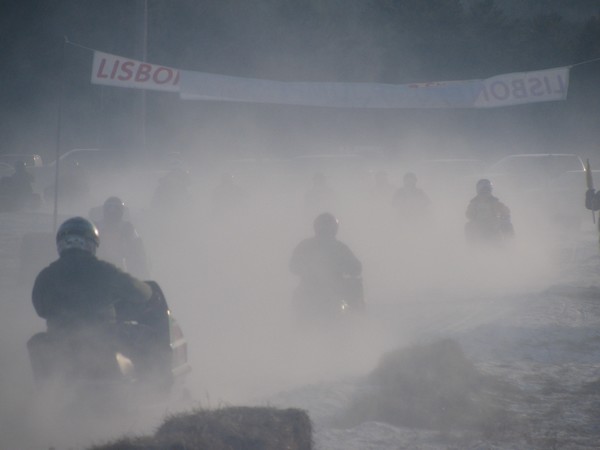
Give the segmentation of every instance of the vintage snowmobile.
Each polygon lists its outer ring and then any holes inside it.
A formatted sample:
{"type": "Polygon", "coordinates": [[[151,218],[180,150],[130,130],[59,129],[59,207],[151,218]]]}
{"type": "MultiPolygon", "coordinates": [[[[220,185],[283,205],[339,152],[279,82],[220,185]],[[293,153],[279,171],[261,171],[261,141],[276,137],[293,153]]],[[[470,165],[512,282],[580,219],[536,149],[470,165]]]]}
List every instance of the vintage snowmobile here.
{"type": "Polygon", "coordinates": [[[480,244],[484,243],[491,244],[500,244],[511,241],[514,237],[515,234],[514,229],[509,217],[495,217],[477,220],[472,220],[466,223],[465,228],[465,234],[467,241],[472,244],[480,244]]]}
{"type": "Polygon", "coordinates": [[[326,326],[339,321],[362,315],[365,311],[365,307],[362,277],[345,277],[337,283],[314,284],[300,283],[293,293],[292,305],[295,322],[301,326],[312,324],[326,326]]]}
{"type": "Polygon", "coordinates": [[[76,330],[41,332],[30,338],[27,344],[35,382],[38,388],[57,388],[76,393],[80,400],[89,395],[101,394],[104,398],[136,400],[152,397],[166,398],[176,386],[182,386],[185,375],[191,371],[187,354],[187,342],[178,323],[171,314],[164,295],[157,283],[149,281],[153,294],[148,305],[115,304],[117,322],[101,328],[82,327],[76,330]]]}

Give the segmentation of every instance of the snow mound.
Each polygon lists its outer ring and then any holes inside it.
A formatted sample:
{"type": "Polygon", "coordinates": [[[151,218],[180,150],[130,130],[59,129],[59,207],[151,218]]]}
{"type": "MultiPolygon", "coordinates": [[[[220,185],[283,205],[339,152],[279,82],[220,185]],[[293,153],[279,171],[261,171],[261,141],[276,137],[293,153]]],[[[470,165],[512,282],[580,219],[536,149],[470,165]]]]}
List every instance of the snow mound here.
{"type": "Polygon", "coordinates": [[[458,343],[450,338],[430,343],[397,350],[385,354],[377,368],[367,378],[368,389],[359,391],[339,420],[344,426],[354,426],[366,422],[382,422],[401,427],[436,430],[468,429],[490,434],[499,426],[505,427],[509,419],[507,413],[497,401],[497,396],[502,395],[507,388],[491,376],[482,374],[471,361],[467,359],[458,343]]]}

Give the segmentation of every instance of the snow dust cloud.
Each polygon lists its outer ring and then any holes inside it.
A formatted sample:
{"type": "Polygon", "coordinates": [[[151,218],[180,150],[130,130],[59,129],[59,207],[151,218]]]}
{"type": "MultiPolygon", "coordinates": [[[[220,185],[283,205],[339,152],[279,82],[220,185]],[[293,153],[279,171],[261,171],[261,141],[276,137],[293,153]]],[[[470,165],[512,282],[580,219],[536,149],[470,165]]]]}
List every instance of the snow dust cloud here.
{"type": "Polygon", "coordinates": [[[406,226],[391,205],[391,192],[380,192],[375,184],[375,172],[385,169],[394,188],[400,185],[405,172],[412,169],[409,164],[380,167],[336,157],[286,161],[238,161],[238,165],[190,172],[190,202],[171,212],[150,211],[136,224],[146,240],[154,277],[163,285],[174,314],[182,325],[188,341],[193,370],[189,382],[195,399],[206,405],[254,401],[267,394],[290,387],[364,373],[372,368],[385,350],[410,343],[420,335],[419,326],[436,327],[438,305],[477,299],[495,297],[546,286],[552,279],[556,254],[553,238],[556,229],[540,230],[538,218],[518,214],[529,205],[508,204],[515,213],[516,239],[504,248],[470,248],[464,240],[465,209],[474,192],[475,180],[422,180],[419,184],[431,198],[430,221],[416,227],[406,226]],[[340,222],[338,238],[347,244],[362,262],[367,319],[350,330],[304,331],[293,328],[291,297],[298,280],[287,268],[293,248],[303,239],[313,234],[312,222],[320,210],[304,203],[316,172],[324,173],[336,196],[325,208],[335,214],[340,222]],[[212,195],[223,173],[230,173],[245,195],[238,205],[214,205],[212,195]]]}
{"type": "MultiPolygon", "coordinates": [[[[480,175],[455,177],[451,173],[428,176],[417,158],[369,158],[358,155],[332,152],[286,158],[242,158],[200,163],[192,160],[174,170],[147,168],[116,174],[110,179],[92,174],[93,186],[88,197],[60,203],[60,220],[73,215],[87,216],[109,196],[117,195],[126,202],[129,217],[145,242],[152,278],[162,286],[174,317],[178,320],[187,339],[192,371],[186,382],[192,400],[109,424],[102,430],[94,425],[99,440],[106,430],[119,434],[154,425],[162,414],[192,405],[210,407],[232,404],[260,403],[273,394],[300,386],[362,376],[373,369],[384,352],[418,342],[423,336],[444,335],[447,311],[464,311],[475,304],[483,317],[488,301],[519,292],[539,290],[551,285],[560,255],[558,244],[570,231],[553,225],[543,207],[537,208],[499,184],[493,192],[510,208],[517,237],[503,246],[475,247],[466,244],[464,231],[466,206],[475,193],[475,184],[480,175]],[[313,236],[312,221],[322,211],[333,212],[340,221],[338,238],[349,246],[362,263],[367,313],[365,319],[316,329],[299,329],[294,326],[291,305],[292,292],[298,281],[288,268],[291,252],[302,239],[313,236]],[[426,220],[415,223],[402,216],[391,203],[407,172],[414,172],[431,201],[426,220]],[[155,194],[161,179],[175,172],[183,188],[179,196],[158,201],[155,194]],[[323,175],[333,194],[321,203],[307,203],[307,192],[312,188],[317,174],[323,175]],[[234,195],[218,195],[223,184],[235,185],[234,195]]],[[[8,368],[2,382],[2,414],[4,435],[27,441],[28,430],[48,430],[48,418],[43,413],[54,406],[39,407],[39,399],[34,398],[31,371],[25,348],[26,339],[45,326],[31,307],[30,283],[13,287],[2,317],[2,363],[8,368]]],[[[14,222],[6,221],[10,236],[33,231],[52,231],[51,210],[47,204],[44,212],[18,215],[14,222]]],[[[14,278],[18,267],[18,242],[7,236],[2,246],[8,246],[3,264],[14,278]]],[[[409,153],[417,154],[424,144],[416,138],[409,153]]],[[[90,438],[89,430],[81,426],[77,439],[90,438]]],[[[422,154],[435,153],[434,149],[422,148],[422,154]]],[[[45,254],[46,263],[56,257],[45,254]]]]}
{"type": "Polygon", "coordinates": [[[61,155],[74,148],[118,148],[130,156],[99,171],[65,161],[61,166],[61,184],[78,179],[58,202],[58,224],[72,215],[88,216],[110,196],[119,196],[128,207],[127,215],[144,241],[152,280],[158,282],[186,338],[192,371],[185,382],[190,398],[97,420],[60,412],[67,398],[38,398],[25,343],[45,326],[30,304],[34,273],[58,257],[53,247],[53,166],[34,171],[35,189],[45,200],[41,210],[0,214],[0,366],[0,448],[78,447],[155,427],[164,415],[184,408],[268,403],[272,395],[304,386],[362,377],[374,369],[384,353],[445,335],[468,321],[471,326],[515,305],[514,296],[543,290],[557,282],[561,261],[570,258],[582,224],[591,222],[583,206],[583,173],[570,185],[575,212],[568,222],[556,221],[553,193],[543,184],[526,193],[486,172],[488,165],[507,155],[519,153],[576,153],[593,158],[599,135],[597,124],[596,73],[586,65],[573,70],[568,101],[494,109],[398,110],[324,108],[211,101],[183,101],[174,93],[135,90],[90,84],[91,48],[185,70],[280,81],[426,83],[438,80],[482,79],[501,73],[573,64],[571,48],[540,37],[554,52],[563,46],[568,58],[538,59],[539,48],[514,44],[518,58],[506,50],[505,28],[487,34],[498,37],[498,44],[481,39],[481,53],[466,49],[464,35],[452,31],[447,43],[441,30],[463,22],[437,6],[424,15],[434,19],[419,32],[417,17],[391,14],[387,4],[374,18],[363,15],[368,2],[307,2],[318,6],[311,14],[289,1],[279,13],[247,4],[242,9],[220,2],[173,8],[166,2],[151,2],[147,54],[142,59],[141,24],[141,2],[125,2],[100,14],[86,2],[73,2],[48,10],[56,25],[29,20],[46,10],[21,8],[28,24],[14,21],[15,31],[42,45],[29,47],[24,39],[9,54],[6,79],[21,81],[7,102],[4,125],[6,152],[40,152],[48,165],[58,145],[61,155]],[[339,218],[339,237],[362,263],[366,315],[323,327],[298,328],[290,304],[299,279],[289,271],[290,257],[298,242],[313,235],[313,219],[326,210],[339,218]],[[478,179],[490,176],[496,196],[510,208],[516,237],[502,245],[472,246],[465,240],[465,212],[478,179]],[[431,201],[421,221],[405,216],[393,204],[393,197],[410,171],[431,201]],[[23,274],[20,243],[32,233],[50,240],[38,246],[34,270],[23,274]],[[328,196],[309,203],[307,194],[321,175],[330,189],[328,196]],[[169,176],[179,187],[161,198],[158,188],[169,176]],[[56,30],[54,38],[34,36],[33,30],[56,30]],[[429,32],[436,36],[433,47],[424,38],[429,32]],[[62,45],[66,35],[77,45],[62,45]],[[457,52],[445,50],[456,40],[457,52]]]}

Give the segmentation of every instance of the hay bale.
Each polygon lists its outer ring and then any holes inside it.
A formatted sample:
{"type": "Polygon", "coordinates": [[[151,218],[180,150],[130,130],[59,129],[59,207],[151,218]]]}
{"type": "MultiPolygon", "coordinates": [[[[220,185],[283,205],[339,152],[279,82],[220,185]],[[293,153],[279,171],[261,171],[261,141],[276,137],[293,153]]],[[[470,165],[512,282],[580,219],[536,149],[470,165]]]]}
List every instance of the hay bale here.
{"type": "Polygon", "coordinates": [[[312,425],[306,412],[298,409],[280,409],[264,407],[229,407],[215,410],[199,410],[170,417],[159,427],[154,437],[126,438],[104,446],[91,448],[91,450],[182,450],[186,449],[227,450],[312,450],[312,425]]]}
{"type": "Polygon", "coordinates": [[[152,437],[140,437],[138,438],[123,438],[111,443],[105,445],[92,447],[91,450],[168,450],[177,450],[176,446],[165,446],[156,441],[156,439],[152,437]]]}
{"type": "Polygon", "coordinates": [[[191,448],[201,448],[200,445],[206,445],[206,448],[217,449],[277,450],[282,449],[311,449],[311,426],[309,417],[304,411],[293,409],[280,410],[266,407],[230,407],[211,411],[207,410],[199,410],[191,414],[179,415],[167,420],[157,431],[156,436],[171,441],[181,441],[191,448]]]}
{"type": "Polygon", "coordinates": [[[401,426],[439,430],[448,430],[454,428],[474,428],[485,431],[499,420],[506,421],[505,412],[493,405],[488,394],[495,381],[479,372],[472,362],[467,359],[458,343],[452,340],[442,340],[426,345],[418,345],[410,348],[397,350],[384,355],[379,365],[367,378],[369,389],[358,394],[340,420],[345,425],[353,426],[366,421],[379,421],[401,426]]]}

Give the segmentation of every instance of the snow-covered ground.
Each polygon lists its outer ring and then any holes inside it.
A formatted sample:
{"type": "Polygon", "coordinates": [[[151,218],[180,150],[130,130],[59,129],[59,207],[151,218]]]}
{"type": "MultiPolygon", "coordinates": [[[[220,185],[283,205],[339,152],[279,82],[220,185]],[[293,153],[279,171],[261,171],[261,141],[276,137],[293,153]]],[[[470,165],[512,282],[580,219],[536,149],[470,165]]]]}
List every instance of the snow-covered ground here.
{"type": "Polygon", "coordinates": [[[345,380],[328,384],[308,386],[275,395],[271,404],[303,407],[309,411],[315,423],[316,448],[324,450],[361,449],[511,449],[538,448],[567,449],[600,449],[600,289],[597,284],[600,265],[595,232],[583,233],[580,239],[562,255],[560,268],[554,281],[549,286],[498,296],[491,292],[484,297],[466,298],[459,302],[443,299],[424,308],[411,308],[411,316],[402,320],[403,325],[411,324],[415,342],[434,341],[439,338],[451,338],[459,342],[467,357],[474,362],[479,371],[507,384],[506,396],[498,400],[511,416],[514,426],[491,436],[470,433],[466,430],[443,431],[399,427],[380,422],[368,422],[346,429],[329,425],[345,412],[360,389],[365,387],[365,378],[345,380]],[[426,313],[425,308],[436,313],[426,313]]]}
{"type": "MultiPolygon", "coordinates": [[[[162,271],[171,262],[168,251],[178,252],[182,249],[149,245],[149,251],[168,252],[153,265],[156,272],[164,275],[167,296],[188,337],[193,370],[190,385],[194,401],[147,412],[146,418],[126,418],[111,424],[96,423],[84,432],[68,426],[53,431],[51,416],[42,415],[35,398],[25,343],[32,334],[43,329],[43,322],[36,317],[30,302],[30,286],[17,285],[19,242],[26,231],[51,231],[53,217],[42,213],[0,214],[0,280],[2,284],[0,308],[0,449],[31,449],[108,440],[124,433],[150,433],[165,414],[194,406],[215,407],[225,404],[252,404],[302,408],[311,413],[316,450],[455,449],[512,449],[535,448],[587,449],[600,448],[600,285],[598,278],[600,267],[596,231],[590,226],[540,258],[528,258],[516,252],[493,261],[488,255],[471,269],[482,279],[481,264],[489,264],[490,279],[470,289],[468,276],[457,282],[458,269],[449,263],[451,247],[443,247],[437,259],[428,261],[432,279],[429,283],[407,280],[402,302],[392,295],[393,278],[381,270],[378,276],[368,269],[373,256],[358,239],[354,246],[364,252],[366,290],[372,294],[369,321],[350,335],[333,332],[320,336],[302,336],[301,340],[280,323],[281,311],[274,307],[270,314],[258,314],[251,305],[231,300],[241,288],[231,280],[256,288],[248,297],[286,295],[291,281],[260,292],[257,286],[265,286],[257,268],[246,264],[252,258],[241,255],[239,261],[228,259],[209,238],[193,246],[195,266],[174,272],[162,271]],[[403,427],[371,420],[348,428],[336,424],[358,393],[367,388],[365,378],[386,351],[441,338],[455,339],[480,372],[492,376],[512,387],[500,401],[519,426],[488,436],[463,430],[432,430],[403,427]],[[175,278],[205,269],[220,273],[226,268],[231,272],[230,278],[203,280],[211,287],[196,296],[187,285],[184,301],[175,289],[175,278]],[[205,294],[224,291],[220,298],[208,298],[205,294]],[[236,275],[248,270],[248,280],[236,275]]],[[[284,251],[268,250],[284,269],[272,269],[277,276],[285,272],[284,251]]],[[[243,250],[250,253],[262,243],[253,243],[243,250]]],[[[271,236],[267,238],[282,241],[288,236],[271,236]]]]}

